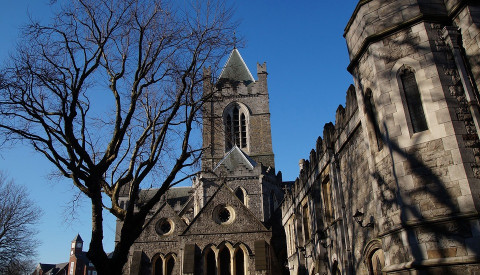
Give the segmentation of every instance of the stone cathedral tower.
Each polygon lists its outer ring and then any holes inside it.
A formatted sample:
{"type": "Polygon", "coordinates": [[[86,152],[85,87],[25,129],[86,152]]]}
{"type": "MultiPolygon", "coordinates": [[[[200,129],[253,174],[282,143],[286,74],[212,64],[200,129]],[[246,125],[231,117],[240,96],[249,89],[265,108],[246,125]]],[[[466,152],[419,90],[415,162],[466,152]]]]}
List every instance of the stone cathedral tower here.
{"type": "MultiPolygon", "coordinates": [[[[212,83],[205,83],[204,90],[208,91],[217,90],[216,96],[207,105],[204,112],[203,139],[204,148],[209,148],[202,160],[202,166],[204,170],[213,169],[229,150],[236,146],[251,157],[255,162],[260,163],[267,167],[274,167],[274,158],[272,146],[267,78],[266,63],[257,64],[257,73],[258,81],[255,81],[238,50],[234,49],[231,53],[226,64],[221,73],[218,82],[214,87],[212,83]]],[[[206,74],[210,73],[207,69],[206,74]]]]}
{"type": "MultiPolygon", "coordinates": [[[[216,83],[212,83],[209,69],[205,70],[206,81],[204,85],[204,93],[214,92],[214,96],[207,103],[203,115],[203,146],[207,149],[202,159],[202,169],[194,179],[191,187],[171,188],[153,211],[145,225],[145,229],[132,248],[126,269],[128,274],[233,274],[237,275],[250,274],[273,274],[282,270],[283,261],[277,259],[276,252],[283,250],[274,239],[274,233],[272,229],[272,218],[283,197],[280,174],[275,174],[271,134],[266,64],[257,64],[257,81],[253,77],[236,47],[231,53],[216,83]]],[[[149,197],[149,190],[142,190],[137,203],[141,203],[142,197],[149,197]]]]}

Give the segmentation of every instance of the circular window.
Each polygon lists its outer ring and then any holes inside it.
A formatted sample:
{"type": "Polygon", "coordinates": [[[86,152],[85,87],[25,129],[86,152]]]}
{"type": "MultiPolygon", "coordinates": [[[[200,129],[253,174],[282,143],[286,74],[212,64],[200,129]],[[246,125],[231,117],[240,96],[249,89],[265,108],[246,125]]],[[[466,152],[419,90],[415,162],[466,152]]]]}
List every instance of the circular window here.
{"type": "Polygon", "coordinates": [[[235,214],[233,208],[229,206],[223,205],[218,205],[215,209],[213,213],[213,217],[215,221],[219,224],[228,224],[232,223],[235,217],[235,214]]]}
{"type": "Polygon", "coordinates": [[[172,221],[166,218],[163,218],[157,222],[155,230],[156,230],[157,234],[162,235],[168,235],[172,233],[173,232],[173,228],[174,226],[172,221]]]}
{"type": "Polygon", "coordinates": [[[224,208],[220,210],[218,215],[219,219],[222,223],[228,222],[230,218],[231,217],[230,212],[227,208],[224,208]]]}

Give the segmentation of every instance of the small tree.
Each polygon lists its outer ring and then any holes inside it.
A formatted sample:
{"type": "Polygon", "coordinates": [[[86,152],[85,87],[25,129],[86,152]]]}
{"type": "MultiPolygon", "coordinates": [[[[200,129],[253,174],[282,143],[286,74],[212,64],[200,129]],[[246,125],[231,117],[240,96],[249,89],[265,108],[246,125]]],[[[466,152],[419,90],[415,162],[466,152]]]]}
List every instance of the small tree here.
{"type": "Polygon", "coordinates": [[[38,242],[35,238],[36,233],[35,226],[38,222],[41,215],[41,211],[28,196],[27,191],[22,187],[14,184],[13,180],[8,180],[3,173],[0,173],[0,274],[24,274],[30,270],[23,269],[30,266],[35,255],[38,242]]]}
{"type": "Polygon", "coordinates": [[[130,0],[76,0],[61,8],[49,24],[32,23],[24,29],[24,38],[9,65],[0,72],[2,76],[0,103],[0,126],[6,139],[26,141],[56,167],[63,176],[69,178],[78,189],[90,199],[92,206],[92,233],[88,256],[100,274],[120,274],[127,259],[129,249],[140,234],[147,215],[167,189],[190,175],[190,168],[198,162],[202,152],[201,141],[194,142],[193,134],[201,118],[202,107],[212,96],[213,91],[202,91],[203,67],[212,66],[214,73],[220,60],[232,47],[233,26],[230,13],[223,3],[204,1],[190,1],[130,0]],[[104,209],[123,222],[112,256],[108,258],[103,247],[103,221],[104,209]],[[142,183],[146,186],[157,184],[159,188],[154,196],[135,210],[133,202],[123,209],[119,204],[119,195],[124,191],[131,202],[136,200],[142,183]],[[179,3],[193,3],[188,7],[179,3]]]}

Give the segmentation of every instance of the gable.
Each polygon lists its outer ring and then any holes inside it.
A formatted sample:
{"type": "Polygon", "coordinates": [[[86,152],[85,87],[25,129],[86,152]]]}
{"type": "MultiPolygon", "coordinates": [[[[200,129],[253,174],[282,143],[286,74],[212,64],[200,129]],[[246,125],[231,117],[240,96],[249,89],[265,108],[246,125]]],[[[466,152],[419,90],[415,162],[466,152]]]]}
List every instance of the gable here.
{"type": "Polygon", "coordinates": [[[185,222],[181,219],[172,207],[167,203],[163,203],[163,205],[146,221],[145,228],[138,240],[145,241],[174,241],[178,239],[178,235],[184,231],[187,226],[185,222]],[[161,228],[161,223],[166,223],[164,222],[168,223],[172,230],[165,232],[169,226],[161,228]]]}
{"type": "Polygon", "coordinates": [[[253,213],[236,197],[231,189],[226,184],[222,184],[206,204],[200,211],[195,218],[183,233],[182,235],[194,235],[215,234],[246,233],[264,231],[268,231],[261,221],[255,217],[253,213]],[[231,220],[224,222],[225,215],[222,211],[226,210],[229,211],[231,220]]]}
{"type": "Polygon", "coordinates": [[[257,163],[246,154],[236,145],[234,145],[230,151],[226,154],[224,158],[220,160],[216,167],[215,166],[214,171],[218,170],[221,167],[223,167],[229,171],[233,171],[237,168],[239,167],[243,167],[249,170],[253,170],[257,164],[257,163]]]}

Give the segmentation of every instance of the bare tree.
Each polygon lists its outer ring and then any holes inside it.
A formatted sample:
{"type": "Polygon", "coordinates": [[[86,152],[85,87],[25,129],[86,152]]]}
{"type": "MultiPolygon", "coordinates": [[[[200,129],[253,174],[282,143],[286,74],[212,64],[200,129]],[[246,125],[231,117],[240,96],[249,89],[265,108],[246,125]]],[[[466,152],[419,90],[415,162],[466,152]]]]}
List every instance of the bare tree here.
{"type": "Polygon", "coordinates": [[[202,91],[203,68],[209,66],[215,71],[220,60],[232,47],[233,25],[230,12],[223,3],[202,1],[117,0],[75,0],[62,7],[49,24],[32,23],[24,29],[24,38],[9,65],[0,72],[3,79],[0,101],[0,126],[6,139],[26,141],[56,167],[63,176],[69,178],[78,189],[90,199],[92,206],[92,233],[88,256],[100,274],[120,274],[127,259],[129,249],[141,232],[147,214],[169,188],[190,175],[192,166],[198,162],[202,152],[201,141],[195,142],[194,134],[199,127],[203,105],[212,95],[213,91],[202,91]],[[112,257],[108,258],[103,247],[103,211],[107,211],[123,222],[112,257]],[[160,188],[153,197],[135,210],[133,202],[124,208],[120,207],[119,195],[125,191],[130,202],[135,201],[141,187],[155,185],[160,188]]]}
{"type": "Polygon", "coordinates": [[[0,274],[22,274],[32,270],[24,270],[23,268],[30,265],[36,253],[36,249],[38,242],[35,237],[36,233],[35,226],[38,222],[41,215],[41,211],[28,196],[26,189],[15,184],[12,180],[8,180],[3,173],[0,173],[0,274]]]}

